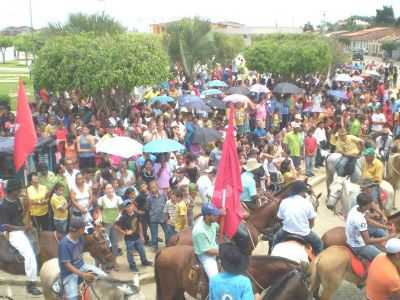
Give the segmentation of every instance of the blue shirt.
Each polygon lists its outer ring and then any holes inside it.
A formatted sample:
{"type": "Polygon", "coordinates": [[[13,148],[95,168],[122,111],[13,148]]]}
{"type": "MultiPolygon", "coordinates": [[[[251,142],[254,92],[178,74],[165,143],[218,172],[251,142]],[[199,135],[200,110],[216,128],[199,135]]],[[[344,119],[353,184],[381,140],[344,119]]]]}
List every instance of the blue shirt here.
{"type": "Polygon", "coordinates": [[[72,273],[65,268],[64,263],[69,261],[75,268],[79,269],[85,264],[82,257],[84,246],[84,240],[82,236],[78,241],[74,241],[70,239],[67,234],[61,241],[59,245],[58,252],[59,265],[60,269],[61,278],[63,279],[72,273]]]}
{"type": "Polygon", "coordinates": [[[242,173],[241,178],[243,190],[240,197],[241,201],[248,202],[249,200],[250,202],[252,197],[257,195],[256,187],[256,183],[254,179],[254,175],[250,172],[246,172],[242,173]]]}
{"type": "Polygon", "coordinates": [[[257,137],[265,137],[267,134],[267,132],[265,128],[260,128],[256,127],[254,131],[254,135],[257,137]]]}
{"type": "Polygon", "coordinates": [[[209,288],[209,294],[210,300],[254,300],[254,296],[251,283],[249,278],[242,275],[237,275],[223,272],[214,276],[210,279],[209,288]]]}

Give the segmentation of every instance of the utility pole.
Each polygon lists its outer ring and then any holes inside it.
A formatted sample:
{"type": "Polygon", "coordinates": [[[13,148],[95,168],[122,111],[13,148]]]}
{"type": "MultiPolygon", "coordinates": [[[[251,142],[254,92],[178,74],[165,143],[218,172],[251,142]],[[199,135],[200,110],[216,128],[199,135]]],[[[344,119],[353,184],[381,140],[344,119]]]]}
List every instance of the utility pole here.
{"type": "MultiPolygon", "coordinates": [[[[29,0],[29,8],[30,22],[31,32],[32,50],[32,60],[30,65],[29,66],[29,75],[31,79],[31,76],[32,62],[35,57],[35,45],[34,36],[33,19],[32,1],[33,0],[29,0]]],[[[28,58],[26,56],[26,62],[28,62],[28,58]]],[[[25,54],[28,55],[28,51],[26,51],[25,54]]]]}

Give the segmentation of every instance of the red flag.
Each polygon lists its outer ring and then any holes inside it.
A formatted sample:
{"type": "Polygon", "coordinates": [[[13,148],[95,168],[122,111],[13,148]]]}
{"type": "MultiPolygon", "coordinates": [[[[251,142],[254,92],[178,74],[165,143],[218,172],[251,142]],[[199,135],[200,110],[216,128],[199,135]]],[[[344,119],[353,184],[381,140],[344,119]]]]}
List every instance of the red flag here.
{"type": "Polygon", "coordinates": [[[228,126],[226,133],[221,160],[219,162],[212,201],[215,206],[221,208],[225,208],[226,214],[221,223],[222,231],[228,238],[232,238],[237,231],[237,230],[242,218],[242,210],[240,202],[240,195],[242,191],[242,187],[240,170],[240,166],[234,134],[233,118],[234,114],[234,109],[232,106],[229,113],[228,126]]]}
{"type": "Polygon", "coordinates": [[[14,161],[16,172],[24,165],[29,154],[33,152],[37,143],[37,137],[34,125],[30,108],[27,99],[24,85],[21,79],[19,82],[18,95],[17,109],[16,114],[15,137],[14,154],[14,161]]]}

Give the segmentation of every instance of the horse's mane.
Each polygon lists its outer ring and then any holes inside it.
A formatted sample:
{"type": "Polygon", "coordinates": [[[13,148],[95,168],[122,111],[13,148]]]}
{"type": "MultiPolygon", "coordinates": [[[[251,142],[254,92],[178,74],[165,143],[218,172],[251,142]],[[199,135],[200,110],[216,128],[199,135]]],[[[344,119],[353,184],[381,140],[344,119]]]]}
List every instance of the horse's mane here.
{"type": "Polygon", "coordinates": [[[263,299],[273,299],[279,291],[280,292],[286,285],[288,280],[292,277],[296,275],[298,275],[298,271],[296,269],[287,273],[280,278],[273,284],[268,288],[263,299]]]}

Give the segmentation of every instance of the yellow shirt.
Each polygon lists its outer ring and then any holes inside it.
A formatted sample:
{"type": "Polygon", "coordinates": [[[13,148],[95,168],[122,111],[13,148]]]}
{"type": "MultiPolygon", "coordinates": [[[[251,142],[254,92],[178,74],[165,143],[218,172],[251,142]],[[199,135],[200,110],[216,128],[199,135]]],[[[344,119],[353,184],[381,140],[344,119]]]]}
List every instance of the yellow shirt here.
{"type": "Polygon", "coordinates": [[[178,232],[184,229],[185,229],[186,225],[187,215],[187,207],[185,202],[183,201],[181,201],[176,204],[176,211],[175,228],[178,232]]]}
{"type": "Polygon", "coordinates": [[[60,220],[62,221],[67,220],[68,216],[67,201],[62,195],[60,196],[59,196],[55,194],[51,197],[50,203],[54,214],[53,217],[56,220],[60,220]],[[65,208],[65,210],[60,209],[62,208],[65,208]]]}
{"type": "Polygon", "coordinates": [[[384,172],[384,167],[383,163],[378,159],[376,158],[372,161],[371,165],[366,162],[364,163],[362,171],[362,178],[365,179],[370,179],[375,182],[379,183],[382,181],[384,172]]]}
{"type": "Polygon", "coordinates": [[[46,186],[39,184],[38,189],[37,189],[33,186],[32,185],[27,188],[27,194],[30,200],[31,204],[30,212],[32,216],[42,216],[47,214],[48,212],[48,202],[45,198],[48,191],[46,187],[46,186]]]}
{"type": "Polygon", "coordinates": [[[44,133],[46,137],[49,137],[55,135],[56,129],[57,129],[56,125],[47,124],[44,129],[44,133]]]}
{"type": "Polygon", "coordinates": [[[360,154],[360,150],[358,146],[359,143],[363,140],[353,135],[346,135],[344,141],[341,137],[337,138],[336,143],[336,151],[348,156],[356,157],[360,154]]]}

